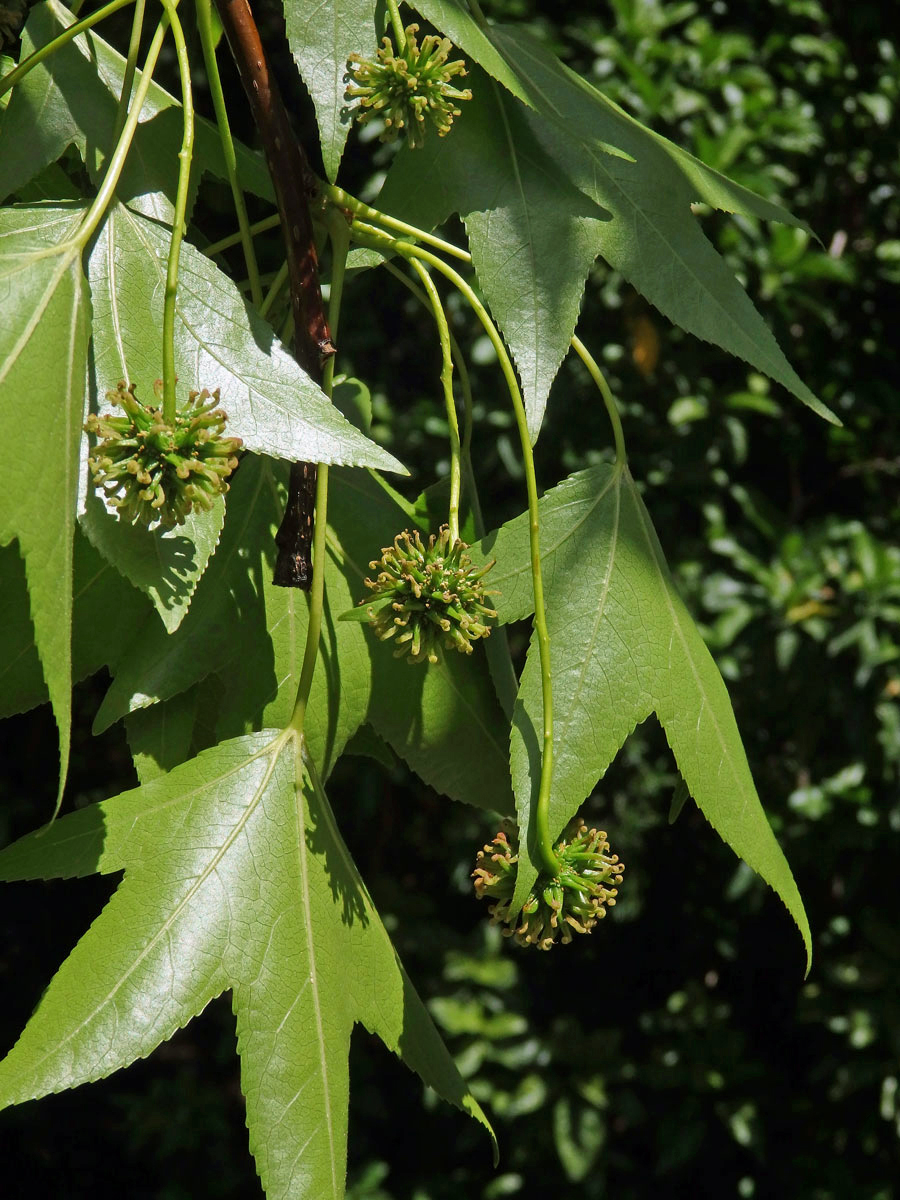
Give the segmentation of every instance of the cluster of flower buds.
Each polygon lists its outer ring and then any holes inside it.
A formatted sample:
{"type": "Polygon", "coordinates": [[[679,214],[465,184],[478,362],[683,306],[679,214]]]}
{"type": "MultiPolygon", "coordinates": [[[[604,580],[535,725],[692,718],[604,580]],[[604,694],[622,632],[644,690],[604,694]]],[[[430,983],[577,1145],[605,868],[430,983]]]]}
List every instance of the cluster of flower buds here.
{"type": "Polygon", "coordinates": [[[373,61],[354,53],[349,56],[347,99],[353,101],[360,125],[380,115],[386,126],[381,140],[395,140],[403,131],[411,148],[422,147],[427,121],[436,127],[439,136],[444,137],[461,110],[456,106],[458,101],[471,99],[471,90],[458,90],[450,82],[454,77],[467,75],[464,60],[447,61],[452,45],[449,39],[427,34],[419,47],[417,41],[418,25],[412,24],[405,29],[405,44],[397,53],[389,38],[385,37],[373,61]]]}
{"type": "Polygon", "coordinates": [[[383,640],[394,639],[396,657],[407,657],[410,663],[441,662],[441,648],[471,653],[473,641],[490,635],[490,622],[498,614],[484,602],[491,593],[485,592],[482,580],[494,563],[476,569],[466,552],[468,545],[458,540],[451,544],[449,529],[444,526],[424,544],[418,531],[404,531],[396,536],[392,546],[383,548],[382,558],[368,564],[379,572],[374,580],[366,579],[365,583],[373,592],[372,599],[360,602],[378,637],[383,640]]]}
{"type": "Polygon", "coordinates": [[[556,875],[539,874],[519,913],[513,913],[511,906],[516,884],[518,859],[517,846],[512,846],[502,831],[478,853],[474,874],[476,897],[494,900],[489,909],[492,922],[504,925],[502,932],[520,944],[549,950],[559,938],[565,944],[572,941],[574,933],[588,933],[616,902],[617,886],[622,882],[624,867],[616,855],[610,855],[606,833],[588,827],[577,818],[568,825],[554,851],[559,861],[559,869],[556,875]]]}
{"type": "Polygon", "coordinates": [[[101,440],[88,460],[95,486],[104,490],[106,501],[118,510],[119,517],[131,523],[149,526],[158,523],[167,529],[182,524],[194,507],[209,511],[215,497],[228,491],[227,478],[238,464],[237,453],[243,444],[240,438],[223,436],[227,416],[218,406],[220,392],[191,391],[186,405],[177,412],[173,425],[163,418],[160,380],[153,387],[159,404],[145,407],[136,397],[134,385],[119,384],[118,389],[107,393],[107,401],[124,410],[125,415],[91,414],[83,428],[101,440]]]}

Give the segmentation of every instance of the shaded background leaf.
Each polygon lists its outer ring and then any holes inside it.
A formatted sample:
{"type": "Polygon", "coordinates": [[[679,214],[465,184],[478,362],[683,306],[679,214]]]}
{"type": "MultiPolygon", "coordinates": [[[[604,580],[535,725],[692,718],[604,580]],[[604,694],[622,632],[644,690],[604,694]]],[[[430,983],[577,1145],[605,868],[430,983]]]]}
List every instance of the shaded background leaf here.
{"type": "Polygon", "coordinates": [[[375,0],[326,0],[311,9],[299,0],[284,0],[285,26],[288,42],[301,76],[315,105],[322,155],[327,176],[333,183],[337,175],[350,124],[344,92],[348,56],[355,52],[371,58],[376,46],[375,0]]]}

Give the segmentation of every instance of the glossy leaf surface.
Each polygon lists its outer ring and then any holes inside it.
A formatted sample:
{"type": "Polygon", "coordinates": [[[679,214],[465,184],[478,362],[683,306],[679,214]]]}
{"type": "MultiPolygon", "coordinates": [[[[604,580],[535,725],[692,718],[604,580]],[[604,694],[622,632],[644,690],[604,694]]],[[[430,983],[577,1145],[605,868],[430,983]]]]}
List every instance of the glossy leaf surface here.
{"type": "Polygon", "coordinates": [[[338,832],[327,799],[305,774],[298,737],[271,731],[223,743],[149,784],[62,819],[48,831],[25,838],[0,854],[0,877],[9,880],[126,871],[117,892],[55,976],[17,1044],[0,1066],[0,1105],[8,1105],[103,1077],[152,1051],[224,991],[231,989],[252,1153],[269,1197],[337,1200],[344,1195],[348,1093],[347,1056],[351,1031],[357,1021],[374,1033],[442,1096],[488,1124],[461,1078],[406,974],[338,832]]]}

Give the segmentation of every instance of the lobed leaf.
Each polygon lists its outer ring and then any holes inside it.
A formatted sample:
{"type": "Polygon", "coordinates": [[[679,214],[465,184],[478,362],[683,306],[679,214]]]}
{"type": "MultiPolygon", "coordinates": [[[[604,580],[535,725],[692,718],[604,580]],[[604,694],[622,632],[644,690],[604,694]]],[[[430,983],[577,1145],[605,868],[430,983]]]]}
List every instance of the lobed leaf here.
{"type": "Polygon", "coordinates": [[[584,277],[593,258],[600,255],[668,318],[690,332],[738,356],[775,379],[825,419],[836,420],[793,371],[774,338],[733,274],[704,236],[690,208],[694,201],[807,228],[786,210],[736,184],[639,123],[564,65],[525,30],[501,25],[478,27],[458,0],[419,0],[416,7],[508,89],[504,92],[478,75],[472,81],[478,101],[468,102],[438,154],[444,161],[440,183],[421,167],[422,158],[402,151],[387,177],[381,206],[428,229],[456,210],[466,219],[473,259],[486,300],[512,350],[522,378],[532,437],[537,437],[548,390],[574,330],[584,277]],[[494,150],[485,169],[484,113],[492,108],[496,115],[487,132],[494,150]],[[562,213],[553,212],[553,187],[563,192],[562,213]],[[558,230],[552,255],[547,256],[547,227],[558,230]],[[552,288],[561,292],[562,305],[551,303],[552,288]],[[579,209],[571,193],[580,193],[579,209]]]}
{"type": "Polygon", "coordinates": [[[129,747],[140,784],[145,784],[167,773],[190,758],[199,701],[199,687],[195,686],[151,707],[134,711],[124,719],[129,747]]]}
{"type": "Polygon", "coordinates": [[[0,852],[0,879],[25,879],[126,871],[116,893],[53,978],[22,1035],[0,1066],[0,1107],[104,1077],[152,1051],[226,989],[232,992],[251,1147],[266,1195],[287,1200],[337,1200],[344,1195],[348,1093],[347,1053],[353,1024],[363,1023],[443,1097],[491,1128],[468,1091],[402,966],[339,833],[325,795],[304,770],[299,738],[270,731],[222,744],[146,785],[69,816],[0,852]]]}
{"type": "Polygon", "coordinates": [[[600,228],[611,215],[568,181],[533,132],[527,110],[504,93],[484,72],[474,67],[469,81],[473,94],[446,140],[430,139],[420,151],[402,150],[389,174],[378,202],[386,211],[399,213],[414,225],[432,228],[456,212],[464,219],[479,284],[518,367],[532,439],[537,437],[550,387],[568,347],[578,317],[586,275],[596,257],[600,228]]]}
{"type": "MultiPolygon", "coordinates": [[[[569,477],[540,500],[542,568],[550,634],[554,711],[554,770],[550,808],[551,833],[558,833],[579,808],[634,727],[654,711],[661,722],[687,789],[716,831],[779,895],[801,931],[808,957],[812,948],[808,923],[792,874],[760,804],[723,680],[694,623],[678,595],[647,512],[628,471],[602,465],[569,477]]],[[[513,718],[511,763],[520,827],[528,830],[540,775],[540,731],[543,712],[539,657],[532,639],[513,718]]],[[[520,619],[532,611],[527,516],[522,515],[482,542],[483,553],[498,558],[496,606],[500,622],[520,619]]],[[[516,897],[520,904],[538,874],[523,838],[516,897]]]]}

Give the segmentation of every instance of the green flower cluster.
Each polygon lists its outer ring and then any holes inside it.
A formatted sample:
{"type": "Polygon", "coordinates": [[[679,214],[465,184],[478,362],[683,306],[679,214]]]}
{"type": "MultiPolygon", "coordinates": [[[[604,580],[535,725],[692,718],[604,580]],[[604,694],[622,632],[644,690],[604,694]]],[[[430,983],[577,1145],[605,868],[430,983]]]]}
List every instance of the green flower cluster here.
{"type": "Polygon", "coordinates": [[[101,440],[88,460],[95,487],[103,489],[107,502],[118,509],[119,517],[131,523],[149,526],[157,522],[167,529],[182,524],[194,506],[209,511],[215,497],[228,491],[227,478],[238,464],[237,453],[243,444],[240,438],[223,436],[227,416],[218,406],[220,392],[192,391],[185,406],[176,413],[174,425],[167,422],[162,414],[161,380],[153,386],[159,405],[146,407],[136,398],[134,385],[119,384],[116,390],[107,393],[107,401],[124,410],[125,416],[91,414],[83,428],[101,440]]]}
{"type": "Polygon", "coordinates": [[[458,540],[451,545],[449,530],[445,525],[424,544],[418,531],[404,531],[395,538],[392,546],[383,548],[382,559],[370,562],[371,569],[381,568],[375,580],[366,579],[365,583],[374,593],[372,601],[361,601],[379,639],[395,639],[395,657],[407,657],[410,663],[440,662],[442,647],[468,654],[472,652],[472,641],[490,636],[489,622],[498,614],[484,602],[487,595],[482,580],[494,563],[476,569],[466,552],[468,545],[458,540]]]}
{"type": "Polygon", "coordinates": [[[389,38],[385,37],[373,61],[351,53],[347,69],[352,79],[346,91],[347,100],[357,101],[354,107],[361,125],[381,115],[386,126],[381,140],[392,141],[403,131],[411,148],[423,146],[427,120],[435,126],[439,136],[444,137],[461,110],[455,105],[459,101],[471,99],[471,91],[454,88],[449,80],[467,74],[464,60],[447,61],[453,45],[449,39],[427,34],[419,48],[416,37],[419,26],[411,23],[405,30],[406,42],[397,54],[389,38]]]}
{"type": "Polygon", "coordinates": [[[477,897],[493,899],[490,911],[492,922],[505,925],[502,932],[521,945],[532,945],[548,951],[560,937],[563,944],[573,941],[573,933],[588,933],[616,902],[617,886],[622,882],[624,867],[616,855],[610,855],[606,832],[590,829],[576,817],[567,827],[554,849],[560,865],[556,876],[539,875],[518,914],[512,912],[511,905],[516,883],[518,855],[502,831],[478,853],[473,877],[477,897]]]}

